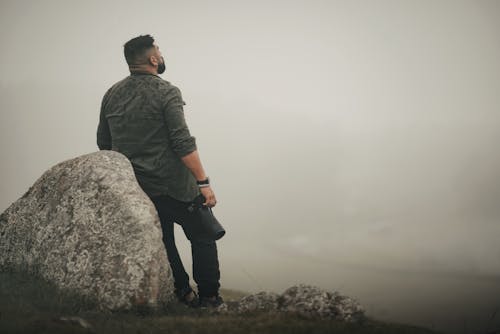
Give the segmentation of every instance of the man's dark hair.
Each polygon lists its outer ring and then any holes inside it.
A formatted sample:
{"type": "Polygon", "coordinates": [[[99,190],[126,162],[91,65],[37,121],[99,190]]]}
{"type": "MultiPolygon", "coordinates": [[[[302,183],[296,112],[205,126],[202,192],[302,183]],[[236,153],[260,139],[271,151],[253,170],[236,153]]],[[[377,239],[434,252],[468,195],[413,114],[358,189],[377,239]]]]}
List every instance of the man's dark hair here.
{"type": "Polygon", "coordinates": [[[154,47],[153,42],[154,44],[154,38],[150,34],[146,35],[142,35],[134,38],[130,40],[124,44],[124,54],[128,65],[133,65],[142,64],[146,62],[146,54],[149,49],[154,47]]]}

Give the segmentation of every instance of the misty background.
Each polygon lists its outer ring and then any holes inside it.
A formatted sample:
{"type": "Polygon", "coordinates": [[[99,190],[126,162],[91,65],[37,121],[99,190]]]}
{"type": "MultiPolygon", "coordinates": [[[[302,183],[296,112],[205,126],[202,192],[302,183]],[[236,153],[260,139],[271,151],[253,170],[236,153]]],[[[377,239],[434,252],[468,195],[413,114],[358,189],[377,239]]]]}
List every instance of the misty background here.
{"type": "MultiPolygon", "coordinates": [[[[162,1],[0,1],[0,109],[1,181],[0,213],[21,196],[48,169],[59,162],[98,150],[96,136],[101,98],[110,86],[129,74],[122,52],[124,42],[141,34],[153,34],[165,58],[167,71],[161,76],[181,89],[186,104],[184,113],[219,202],[214,211],[228,232],[218,243],[222,287],[254,292],[265,290],[279,292],[300,282],[336,290],[358,299],[371,315],[384,319],[413,323],[440,329],[485,328],[500,323],[500,278],[500,130],[500,1],[162,1]]],[[[180,228],[176,227],[177,242],[187,270],[191,267],[190,247],[180,228]]]]}

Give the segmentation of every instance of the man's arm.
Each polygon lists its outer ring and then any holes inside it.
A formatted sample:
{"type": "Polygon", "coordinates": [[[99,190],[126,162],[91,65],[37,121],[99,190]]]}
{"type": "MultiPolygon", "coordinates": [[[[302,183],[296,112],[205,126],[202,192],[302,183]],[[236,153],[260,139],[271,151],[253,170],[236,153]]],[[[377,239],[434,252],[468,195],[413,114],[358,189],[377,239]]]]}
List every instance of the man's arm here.
{"type": "MultiPolygon", "coordinates": [[[[207,177],[204,170],[197,150],[196,150],[186,155],[181,158],[183,162],[186,166],[193,174],[197,181],[202,181],[207,179],[207,177]]],[[[200,193],[204,196],[206,200],[204,204],[210,207],[216,206],[216,200],[215,195],[213,191],[210,186],[200,187],[200,193]]]]}
{"type": "MultiPolygon", "coordinates": [[[[184,103],[181,96],[180,91],[177,90],[175,97],[170,100],[165,109],[165,119],[168,131],[170,142],[173,150],[181,159],[184,164],[191,172],[197,181],[203,181],[207,178],[198,153],[195,138],[190,133],[185,120],[183,108],[184,103]]],[[[215,195],[210,186],[200,187],[200,191],[206,200],[204,204],[212,208],[216,203],[215,195]]]]}
{"type": "Polygon", "coordinates": [[[106,118],[104,114],[104,107],[106,98],[109,92],[109,90],[105,95],[101,104],[100,118],[97,130],[97,145],[100,150],[111,150],[112,146],[112,141],[108,123],[106,118]]]}

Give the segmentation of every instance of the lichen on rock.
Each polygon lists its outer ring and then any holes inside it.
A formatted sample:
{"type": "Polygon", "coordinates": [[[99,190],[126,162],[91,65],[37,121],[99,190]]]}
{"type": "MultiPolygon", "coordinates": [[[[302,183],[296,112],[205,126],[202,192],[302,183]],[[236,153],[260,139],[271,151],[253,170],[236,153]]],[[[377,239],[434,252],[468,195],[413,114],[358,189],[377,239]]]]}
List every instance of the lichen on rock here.
{"type": "Polygon", "coordinates": [[[173,281],[162,239],[161,225],[154,205],[139,186],[129,160],[122,154],[112,151],[99,151],[62,162],[52,167],[41,176],[25,194],[0,215],[0,268],[15,267],[26,268],[61,287],[95,299],[101,309],[115,310],[141,306],[156,307],[173,299],[173,281]]]}

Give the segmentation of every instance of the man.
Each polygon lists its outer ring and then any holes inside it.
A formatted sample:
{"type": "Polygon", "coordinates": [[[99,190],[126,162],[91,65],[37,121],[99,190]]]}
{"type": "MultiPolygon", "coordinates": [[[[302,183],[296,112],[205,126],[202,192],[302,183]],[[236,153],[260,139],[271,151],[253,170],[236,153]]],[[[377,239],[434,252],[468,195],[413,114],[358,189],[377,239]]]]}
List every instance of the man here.
{"type": "Polygon", "coordinates": [[[183,109],[184,102],[179,89],[157,75],[165,72],[165,63],[161,53],[152,36],[144,35],[132,39],[124,45],[124,54],[130,70],[130,75],[112,86],[103,97],[97,134],[98,149],[118,151],[128,157],[131,162],[139,184],[155,205],[160,218],[163,234],[163,239],[174,278],[175,292],[180,301],[191,307],[216,307],[224,302],[218,293],[220,276],[216,242],[199,231],[188,210],[191,203],[201,195],[204,199],[204,205],[211,207],[216,206],[216,198],[200,160],[195,139],[190,133],[185,121],[183,109]],[[191,243],[193,266],[193,277],[198,287],[198,295],[192,288],[175,244],[173,222],[181,225],[186,236],[191,243]]]}

